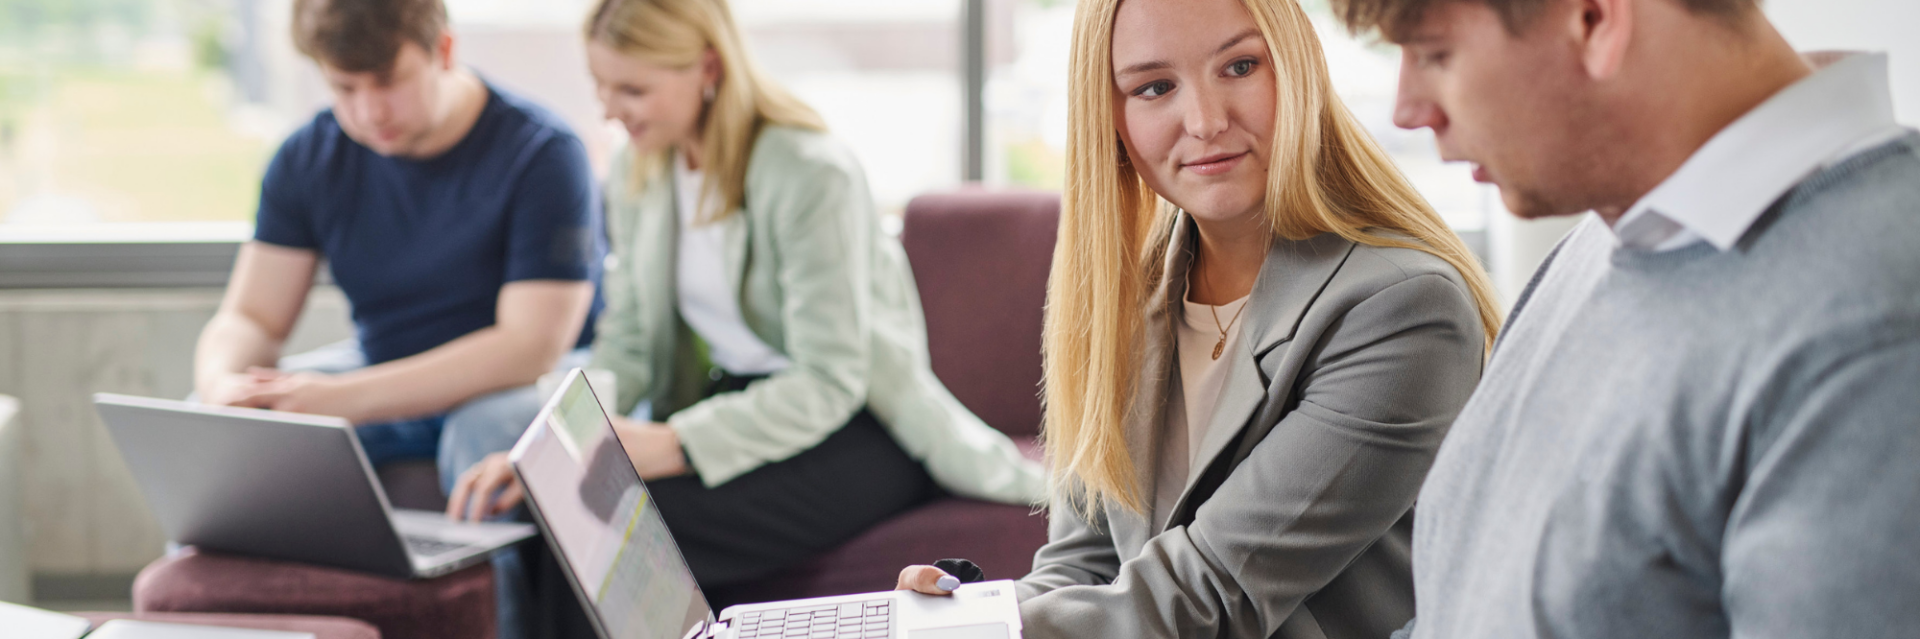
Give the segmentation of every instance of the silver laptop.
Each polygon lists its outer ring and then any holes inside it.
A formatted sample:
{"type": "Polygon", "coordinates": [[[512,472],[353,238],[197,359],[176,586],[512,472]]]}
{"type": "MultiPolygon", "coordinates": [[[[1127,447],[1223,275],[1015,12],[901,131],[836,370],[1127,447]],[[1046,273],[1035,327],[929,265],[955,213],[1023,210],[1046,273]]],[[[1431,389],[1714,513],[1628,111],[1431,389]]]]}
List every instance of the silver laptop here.
{"type": "Polygon", "coordinates": [[[313,633],[256,630],[226,627],[124,620],[107,621],[95,629],[89,619],[4,602],[0,602],[0,625],[9,639],[152,639],[315,639],[313,633]]]}
{"type": "Polygon", "coordinates": [[[491,551],[532,536],[537,530],[527,523],[452,523],[439,512],[392,509],[348,421],[341,418],[199,404],[101,393],[94,396],[95,405],[164,532],[175,542],[218,551],[338,567],[398,578],[423,578],[444,575],[484,560],[491,551]]]}
{"type": "Polygon", "coordinates": [[[763,637],[890,639],[1012,639],[1020,636],[1021,625],[1012,581],[965,584],[949,598],[897,591],[732,606],[714,615],[580,369],[572,370],[509,456],[538,521],[601,639],[744,639],[763,637]]]}

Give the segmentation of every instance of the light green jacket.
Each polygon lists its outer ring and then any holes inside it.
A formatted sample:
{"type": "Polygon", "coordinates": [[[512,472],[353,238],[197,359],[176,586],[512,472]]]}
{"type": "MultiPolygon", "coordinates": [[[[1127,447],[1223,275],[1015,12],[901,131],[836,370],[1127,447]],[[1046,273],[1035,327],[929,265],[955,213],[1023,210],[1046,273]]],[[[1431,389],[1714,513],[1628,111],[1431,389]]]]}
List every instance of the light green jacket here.
{"type": "Polygon", "coordinates": [[[678,315],[675,272],[678,222],[671,171],[665,166],[636,189],[631,152],[621,152],[612,166],[605,196],[614,257],[603,281],[607,305],[597,328],[593,366],[615,371],[619,410],[629,412],[643,399],[652,401],[655,416],[666,413],[701,481],[712,487],[812,448],[849,421],[862,407],[870,409],[907,453],[922,462],[939,485],[958,495],[1009,503],[1038,503],[1046,499],[1045,471],[1023,457],[1011,441],[965,409],[930,371],[921,303],[902,247],[880,229],[863,171],[850,152],[827,134],[770,125],[759,135],[748,163],[745,206],[725,218],[727,281],[737,290],[745,323],[759,338],[793,362],[786,369],[741,391],[693,402],[708,381],[691,354],[692,334],[678,315]]]}

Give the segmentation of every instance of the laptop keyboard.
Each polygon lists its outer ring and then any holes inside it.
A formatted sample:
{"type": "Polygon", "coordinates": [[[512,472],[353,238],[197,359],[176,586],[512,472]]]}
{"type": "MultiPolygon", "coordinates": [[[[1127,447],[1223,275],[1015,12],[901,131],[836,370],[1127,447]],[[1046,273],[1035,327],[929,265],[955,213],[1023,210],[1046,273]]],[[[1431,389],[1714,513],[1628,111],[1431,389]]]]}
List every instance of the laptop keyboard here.
{"type": "Polygon", "coordinates": [[[736,622],[740,639],[763,638],[802,639],[879,639],[891,636],[894,611],[891,598],[834,605],[806,606],[784,609],[755,610],[743,612],[736,622]]]}
{"type": "Polygon", "coordinates": [[[448,542],[429,538],[412,536],[403,536],[404,541],[410,553],[422,557],[430,557],[463,548],[468,544],[448,542]]]}

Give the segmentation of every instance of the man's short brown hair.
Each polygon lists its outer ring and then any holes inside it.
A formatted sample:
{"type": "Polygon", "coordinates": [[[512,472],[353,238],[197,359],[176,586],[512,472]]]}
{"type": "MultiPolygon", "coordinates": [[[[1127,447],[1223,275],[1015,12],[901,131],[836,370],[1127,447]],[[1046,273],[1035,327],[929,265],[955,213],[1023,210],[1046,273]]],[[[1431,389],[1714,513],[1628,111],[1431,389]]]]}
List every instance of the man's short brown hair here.
{"type": "Polygon", "coordinates": [[[295,46],[303,54],[322,64],[353,73],[389,71],[405,43],[416,43],[432,54],[449,21],[443,0],[296,0],[293,7],[292,29],[295,46]]]}
{"type": "MultiPolygon", "coordinates": [[[[1551,2],[1565,0],[1331,0],[1330,5],[1334,14],[1354,32],[1377,31],[1390,40],[1403,39],[1409,30],[1419,23],[1428,9],[1449,2],[1475,2],[1489,7],[1499,15],[1509,33],[1517,35],[1530,24],[1540,8],[1551,2]]],[[[1760,0],[1671,0],[1679,3],[1695,14],[1734,19],[1758,8],[1760,0]]]]}

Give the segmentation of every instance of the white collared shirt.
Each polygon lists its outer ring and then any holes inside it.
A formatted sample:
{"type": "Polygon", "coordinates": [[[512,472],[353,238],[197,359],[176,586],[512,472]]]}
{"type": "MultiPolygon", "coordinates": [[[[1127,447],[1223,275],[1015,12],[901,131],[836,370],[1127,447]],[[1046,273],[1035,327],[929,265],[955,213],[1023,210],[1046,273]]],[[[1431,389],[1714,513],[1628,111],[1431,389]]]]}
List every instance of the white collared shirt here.
{"type": "Polygon", "coordinates": [[[1732,247],[1774,202],[1804,178],[1855,154],[1904,135],[1905,131],[1894,119],[1885,53],[1854,54],[1785,88],[1714,135],[1673,174],[1633,205],[1612,227],[1620,246],[1658,252],[1677,249],[1704,240],[1723,252],[1732,247]]]}
{"type": "Polygon", "coordinates": [[[729,281],[726,260],[726,223],[699,224],[698,208],[703,182],[702,172],[690,170],[677,153],[673,163],[674,186],[679,222],[676,262],[676,297],[681,317],[709,346],[709,358],[713,364],[735,375],[760,375],[776,373],[790,365],[790,360],[764,342],[746,325],[740,308],[738,291],[729,281]]]}

